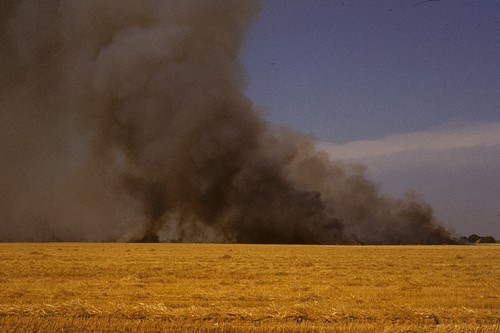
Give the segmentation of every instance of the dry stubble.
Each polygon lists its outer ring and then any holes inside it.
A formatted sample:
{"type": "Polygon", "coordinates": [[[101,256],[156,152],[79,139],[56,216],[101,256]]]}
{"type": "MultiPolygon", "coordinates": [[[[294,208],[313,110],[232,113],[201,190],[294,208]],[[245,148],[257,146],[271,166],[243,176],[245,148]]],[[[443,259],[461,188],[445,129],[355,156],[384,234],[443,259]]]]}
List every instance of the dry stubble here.
{"type": "Polygon", "coordinates": [[[494,332],[500,329],[500,299],[498,283],[500,279],[500,246],[297,246],[182,244],[20,243],[0,245],[0,331],[24,331],[79,332],[112,331],[155,332],[164,330],[281,332],[296,331],[312,332],[335,331],[364,332],[396,331],[419,332],[494,332]]]}

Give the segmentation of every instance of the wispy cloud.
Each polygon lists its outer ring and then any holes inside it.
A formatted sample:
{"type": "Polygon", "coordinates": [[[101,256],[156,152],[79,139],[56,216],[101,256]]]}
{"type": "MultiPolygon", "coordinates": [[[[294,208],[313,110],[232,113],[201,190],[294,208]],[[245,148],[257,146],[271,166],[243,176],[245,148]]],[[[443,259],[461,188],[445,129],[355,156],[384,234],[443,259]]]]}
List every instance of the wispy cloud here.
{"type": "Polygon", "coordinates": [[[413,153],[418,155],[428,152],[440,152],[461,149],[465,149],[477,147],[488,147],[500,145],[500,122],[493,123],[476,123],[456,128],[449,128],[392,135],[378,140],[365,140],[355,141],[343,144],[338,144],[327,142],[321,142],[318,147],[328,152],[332,159],[349,160],[354,160],[377,157],[386,157],[400,153],[413,153]]]}

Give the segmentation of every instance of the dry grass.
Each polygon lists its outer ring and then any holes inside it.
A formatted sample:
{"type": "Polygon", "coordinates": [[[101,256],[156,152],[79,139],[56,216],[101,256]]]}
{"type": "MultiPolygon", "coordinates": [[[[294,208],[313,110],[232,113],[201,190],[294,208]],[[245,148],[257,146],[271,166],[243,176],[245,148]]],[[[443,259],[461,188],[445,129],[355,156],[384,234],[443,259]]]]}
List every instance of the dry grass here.
{"type": "Polygon", "coordinates": [[[0,332],[144,332],[177,331],[217,332],[228,331],[271,332],[500,332],[500,246],[291,246],[180,244],[108,244],[68,243],[30,244],[0,244],[0,332]]]}

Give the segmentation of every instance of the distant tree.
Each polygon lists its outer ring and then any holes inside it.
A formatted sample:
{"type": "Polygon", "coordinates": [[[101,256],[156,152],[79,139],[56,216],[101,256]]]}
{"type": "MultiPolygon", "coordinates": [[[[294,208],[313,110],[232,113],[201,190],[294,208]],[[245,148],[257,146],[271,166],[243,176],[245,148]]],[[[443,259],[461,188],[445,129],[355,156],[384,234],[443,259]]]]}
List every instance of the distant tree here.
{"type": "Polygon", "coordinates": [[[480,236],[476,234],[472,234],[468,237],[464,237],[466,236],[460,238],[460,242],[465,243],[463,242],[474,243],[496,243],[496,239],[492,236],[480,236]]]}
{"type": "Polygon", "coordinates": [[[481,239],[481,237],[479,235],[475,234],[471,234],[467,239],[470,243],[474,243],[481,239]]]}
{"type": "Polygon", "coordinates": [[[496,239],[492,236],[487,236],[483,237],[479,237],[481,238],[476,242],[483,243],[496,243],[496,239]]]}

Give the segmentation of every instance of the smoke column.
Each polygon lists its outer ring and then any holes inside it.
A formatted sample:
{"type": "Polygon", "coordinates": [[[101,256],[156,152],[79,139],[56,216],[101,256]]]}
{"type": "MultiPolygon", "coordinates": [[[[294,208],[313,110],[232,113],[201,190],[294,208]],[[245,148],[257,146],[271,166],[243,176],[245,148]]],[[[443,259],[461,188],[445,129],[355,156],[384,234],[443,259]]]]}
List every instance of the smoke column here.
{"type": "Polygon", "coordinates": [[[244,75],[238,57],[244,34],[259,9],[258,2],[245,0],[181,1],[91,0],[81,1],[59,0],[2,0],[0,8],[0,241],[200,241],[274,243],[349,243],[357,240],[368,243],[444,243],[452,241],[448,232],[436,222],[431,207],[411,194],[401,200],[381,196],[376,185],[364,177],[364,168],[330,161],[326,154],[317,150],[313,141],[289,130],[273,126],[262,119],[244,94],[244,75]]]}

